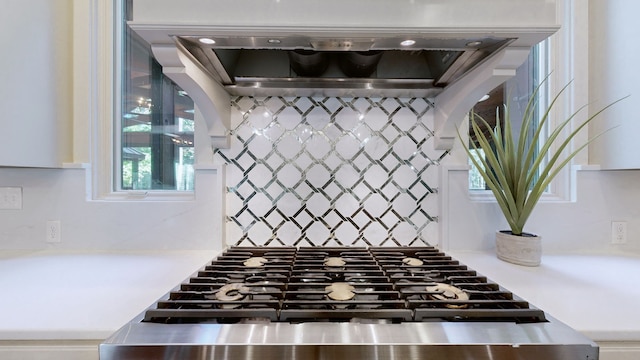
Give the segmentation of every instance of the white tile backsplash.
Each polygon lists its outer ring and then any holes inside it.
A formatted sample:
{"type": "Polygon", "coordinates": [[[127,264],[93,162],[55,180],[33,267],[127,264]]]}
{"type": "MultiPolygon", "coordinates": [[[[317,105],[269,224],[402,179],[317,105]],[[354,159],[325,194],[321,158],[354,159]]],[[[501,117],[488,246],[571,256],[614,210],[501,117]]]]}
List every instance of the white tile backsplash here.
{"type": "Polygon", "coordinates": [[[239,97],[232,100],[233,110],[243,115],[232,127],[232,145],[230,149],[216,149],[216,161],[227,164],[227,243],[232,245],[269,246],[295,245],[302,246],[369,246],[422,245],[436,243],[438,211],[437,190],[437,166],[446,153],[432,150],[432,132],[427,114],[433,107],[424,99],[373,98],[239,97]]]}

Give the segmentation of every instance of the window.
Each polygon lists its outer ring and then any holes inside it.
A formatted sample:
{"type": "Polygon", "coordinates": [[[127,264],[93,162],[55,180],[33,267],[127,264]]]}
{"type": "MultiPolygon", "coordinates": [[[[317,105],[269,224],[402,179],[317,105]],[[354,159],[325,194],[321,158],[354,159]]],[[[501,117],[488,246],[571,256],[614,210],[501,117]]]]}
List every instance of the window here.
{"type": "MultiPolygon", "coordinates": [[[[508,98],[512,122],[522,118],[522,114],[533,91],[543,80],[549,72],[549,58],[548,53],[549,41],[547,40],[533,47],[527,60],[517,69],[514,77],[490,92],[485,98],[478,102],[472,110],[484,118],[490,125],[496,126],[496,109],[500,107],[500,117],[503,116],[502,108],[508,98]]],[[[486,184],[471,161],[468,161],[471,166],[469,174],[469,190],[487,190],[486,184]]],[[[547,107],[549,88],[547,82],[540,92],[538,109],[543,109],[547,107]]],[[[472,151],[476,157],[484,157],[482,150],[472,151]]],[[[513,133],[519,133],[520,129],[517,123],[513,123],[513,133]]],[[[470,142],[475,141],[471,137],[470,142]]]]}
{"type": "Polygon", "coordinates": [[[188,95],[167,77],[163,74],[161,66],[153,57],[149,46],[126,25],[126,20],[132,19],[132,0],[121,0],[122,12],[121,57],[122,65],[120,121],[116,131],[119,156],[116,156],[116,190],[171,190],[188,191],[194,189],[194,104],[188,95]]]}

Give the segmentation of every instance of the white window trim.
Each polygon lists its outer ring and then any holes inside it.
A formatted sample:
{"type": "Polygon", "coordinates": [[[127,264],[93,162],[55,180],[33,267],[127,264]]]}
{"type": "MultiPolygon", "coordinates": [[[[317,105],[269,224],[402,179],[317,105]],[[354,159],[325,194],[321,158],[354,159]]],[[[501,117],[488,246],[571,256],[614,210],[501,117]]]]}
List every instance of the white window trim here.
{"type": "MultiPolygon", "coordinates": [[[[557,105],[555,120],[551,125],[555,127],[559,122],[567,118],[578,109],[586,105],[589,99],[588,28],[588,6],[578,0],[559,0],[558,5],[558,16],[563,27],[551,39],[551,61],[552,79],[550,94],[557,94],[563,86],[571,82],[562,99],[557,105]]],[[[588,164],[588,147],[581,151],[551,184],[550,193],[545,195],[542,200],[548,202],[576,202],[576,171],[586,171],[599,170],[599,166],[588,164]]],[[[570,147],[571,152],[576,148],[576,144],[582,144],[588,141],[589,137],[588,129],[584,130],[575,137],[570,147]]],[[[572,122],[570,130],[587,118],[589,112],[586,106],[572,122]]]]}
{"type": "MultiPolygon", "coordinates": [[[[114,135],[116,116],[119,110],[120,79],[117,73],[119,57],[116,51],[119,31],[115,19],[121,17],[118,13],[120,0],[88,0],[75,6],[77,12],[83,11],[91,13],[86,24],[89,35],[89,58],[79,49],[74,56],[74,62],[88,65],[89,83],[87,94],[79,94],[76,99],[84,100],[88,104],[90,123],[88,132],[92,140],[89,145],[90,173],[90,197],[95,200],[114,200],[179,201],[195,199],[195,191],[174,191],[158,190],[136,191],[115,191],[113,185],[116,180],[115,162],[117,158],[119,138],[114,135]]],[[[578,0],[559,0],[558,5],[558,13],[562,23],[562,28],[551,40],[551,66],[553,70],[550,92],[556,94],[561,85],[573,80],[573,84],[566,93],[568,99],[562,102],[556,110],[565,115],[583,105],[578,99],[588,99],[588,36],[580,34],[588,34],[588,8],[577,4],[578,0]]],[[[542,202],[560,202],[575,201],[575,171],[580,170],[598,170],[597,166],[588,165],[588,149],[584,149],[573,161],[571,166],[562,171],[552,183],[549,194],[543,195],[542,202]]],[[[495,201],[490,191],[471,191],[470,196],[472,201],[495,201]]],[[[580,134],[577,138],[577,144],[588,139],[588,134],[580,134]]],[[[76,150],[75,158],[82,158],[76,150]]]]}
{"type": "MultiPolygon", "coordinates": [[[[88,185],[91,189],[88,195],[92,200],[125,201],[195,201],[195,191],[147,190],[138,191],[124,190],[115,190],[118,172],[115,167],[120,166],[119,155],[120,140],[116,133],[120,125],[120,120],[118,116],[120,109],[121,79],[119,74],[121,66],[120,55],[121,27],[120,22],[116,20],[121,18],[121,0],[88,0],[88,6],[84,5],[90,13],[89,20],[87,27],[90,34],[89,49],[91,56],[87,59],[83,59],[80,55],[76,55],[74,61],[89,61],[89,90],[87,95],[90,111],[89,117],[91,125],[90,136],[93,140],[89,146],[91,165],[91,175],[88,185]]],[[[209,168],[195,165],[196,170],[209,168]]]]}
{"type": "MultiPolygon", "coordinates": [[[[561,29],[549,39],[550,58],[549,65],[551,73],[549,87],[550,96],[557,94],[564,85],[573,82],[565,91],[562,99],[554,105],[555,113],[550,123],[551,128],[555,127],[561,120],[566,118],[577,109],[586,104],[588,96],[588,36],[580,34],[588,34],[588,7],[577,5],[578,0],[559,0],[558,5],[558,17],[562,23],[561,29]]],[[[580,152],[572,161],[570,165],[564,168],[550,184],[549,191],[542,195],[540,202],[551,203],[555,202],[563,203],[576,201],[576,187],[577,171],[590,171],[599,170],[600,166],[588,164],[588,147],[580,152]]],[[[469,190],[469,196],[472,202],[496,202],[495,198],[490,190],[469,190]]],[[[575,144],[580,144],[588,141],[588,129],[576,136],[575,141],[570,145],[571,149],[575,149],[575,144]]],[[[574,125],[585,120],[589,110],[585,107],[571,124],[574,125]]]]}

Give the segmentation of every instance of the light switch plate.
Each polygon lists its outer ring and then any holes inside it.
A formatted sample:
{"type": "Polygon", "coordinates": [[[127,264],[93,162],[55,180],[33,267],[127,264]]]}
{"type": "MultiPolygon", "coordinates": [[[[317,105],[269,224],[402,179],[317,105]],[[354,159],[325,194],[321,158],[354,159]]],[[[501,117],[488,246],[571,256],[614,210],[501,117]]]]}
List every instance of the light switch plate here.
{"type": "Polygon", "coordinates": [[[18,210],[22,209],[22,187],[0,187],[0,209],[18,210]]]}

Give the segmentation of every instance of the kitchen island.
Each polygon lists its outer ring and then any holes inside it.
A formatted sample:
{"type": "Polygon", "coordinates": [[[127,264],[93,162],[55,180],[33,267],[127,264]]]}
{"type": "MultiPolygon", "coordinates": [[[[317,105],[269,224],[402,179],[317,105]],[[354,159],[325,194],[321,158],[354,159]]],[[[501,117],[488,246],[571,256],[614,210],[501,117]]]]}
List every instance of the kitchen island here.
{"type": "MultiPolygon", "coordinates": [[[[200,251],[94,252],[7,251],[0,253],[0,283],[5,295],[0,298],[0,359],[23,359],[28,352],[33,359],[97,359],[97,345],[106,338],[214,257],[218,251],[204,250],[200,251]]],[[[640,357],[640,313],[635,309],[640,300],[640,257],[604,255],[544,255],[542,266],[534,268],[513,265],[500,261],[490,252],[449,252],[450,255],[560,320],[596,341],[602,346],[601,359],[606,360],[636,359],[640,357]]]]}

